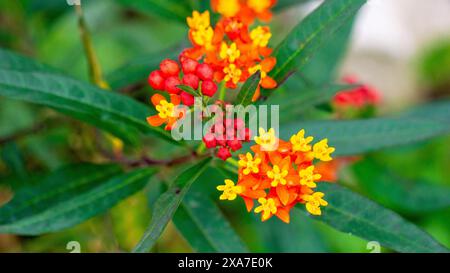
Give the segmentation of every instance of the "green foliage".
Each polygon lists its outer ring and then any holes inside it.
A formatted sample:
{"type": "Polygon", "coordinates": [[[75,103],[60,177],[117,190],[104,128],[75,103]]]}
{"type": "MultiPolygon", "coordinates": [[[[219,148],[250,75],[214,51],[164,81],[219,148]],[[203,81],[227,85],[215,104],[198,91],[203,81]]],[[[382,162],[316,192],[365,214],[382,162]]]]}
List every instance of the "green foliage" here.
{"type": "Polygon", "coordinates": [[[235,103],[238,105],[248,106],[247,105],[251,104],[252,100],[253,97],[259,85],[261,78],[261,72],[257,70],[257,73],[253,74],[244,84],[239,92],[235,103]]]}
{"type": "Polygon", "coordinates": [[[140,169],[124,174],[114,175],[117,171],[117,167],[86,166],[62,171],[50,177],[40,185],[33,187],[21,189],[13,200],[1,209],[0,232],[30,235],[34,235],[58,231],[73,226],[107,210],[123,199],[143,188],[151,176],[156,172],[152,169],[140,169]],[[112,168],[108,172],[104,172],[103,168],[112,168]]]}
{"type": "Polygon", "coordinates": [[[179,231],[194,249],[198,252],[217,252],[221,253],[228,252],[248,252],[247,248],[235,232],[224,215],[212,200],[202,192],[192,188],[185,197],[180,207],[175,214],[173,220],[179,231]]]}
{"type": "Polygon", "coordinates": [[[278,61],[277,65],[270,75],[279,83],[284,81],[292,73],[296,70],[300,70],[306,63],[310,61],[312,56],[328,38],[353,17],[354,15],[366,1],[364,0],[338,0],[334,1],[326,1],[318,8],[296,26],[275,50],[274,55],[278,61]]]}
{"type": "Polygon", "coordinates": [[[379,165],[373,160],[367,159],[356,164],[353,169],[358,179],[359,184],[373,199],[382,204],[395,210],[411,214],[420,214],[444,209],[450,207],[450,187],[439,186],[423,181],[412,181],[404,178],[395,173],[390,170],[379,165]]]}
{"type": "Polygon", "coordinates": [[[181,174],[177,177],[169,189],[159,197],[154,206],[152,218],[148,228],[143,237],[133,251],[134,252],[148,252],[154,245],[166,226],[173,216],[179,205],[191,186],[206,168],[211,159],[208,158],[198,163],[181,174]]]}
{"type": "MultiPolygon", "coordinates": [[[[445,246],[448,230],[449,187],[403,176],[376,161],[377,155],[364,158],[351,169],[355,184],[349,184],[361,193],[333,184],[320,183],[318,190],[324,192],[329,205],[322,208],[323,215],[313,217],[304,212],[291,214],[291,223],[286,225],[274,217],[265,223],[243,210],[242,200],[218,205],[216,187],[225,178],[237,179],[237,168],[226,163],[211,162],[211,158],[195,161],[212,154],[188,146],[189,154],[163,129],[150,126],[144,120],[155,112],[140,101],[151,96],[144,87],[147,76],[165,58],[176,59],[179,53],[188,46],[185,29],[186,19],[193,11],[210,9],[209,1],[145,0],[129,1],[121,0],[116,3],[90,3],[85,5],[88,24],[93,26],[93,40],[106,74],[106,80],[114,91],[103,90],[83,81],[87,76],[78,35],[72,35],[76,27],[75,14],[65,5],[55,1],[18,4],[0,4],[11,8],[0,13],[7,25],[0,28],[0,44],[36,57],[37,61],[5,49],[0,49],[0,96],[7,99],[0,101],[0,138],[1,142],[0,179],[0,204],[8,202],[0,207],[0,232],[18,235],[41,235],[31,240],[29,249],[44,250],[47,238],[56,237],[59,244],[65,243],[72,233],[65,230],[106,212],[128,197],[106,217],[112,226],[93,219],[86,225],[101,226],[100,232],[111,245],[118,243],[114,251],[131,249],[139,238],[133,252],[159,251],[160,238],[171,220],[191,248],[197,252],[246,252],[253,250],[284,252],[326,252],[334,249],[328,238],[342,236],[346,246],[336,250],[344,251],[368,241],[377,241],[384,247],[400,252],[449,252],[445,246]],[[56,127],[66,129],[58,132],[59,146],[51,132],[37,132],[35,137],[9,137],[41,120],[59,115],[46,107],[119,137],[128,144],[142,144],[142,149],[112,141],[96,148],[91,128],[77,122],[65,122],[56,127]],[[16,25],[20,29],[33,24],[32,31],[12,37],[7,28],[16,25]],[[157,187],[181,169],[164,194],[157,187]],[[105,162],[109,164],[71,164],[53,171],[48,171],[69,162],[105,162]],[[153,215],[145,232],[143,222],[150,206],[153,215]],[[11,187],[13,194],[2,195],[4,186],[11,187]],[[62,142],[66,157],[57,156],[62,142]],[[405,221],[396,212],[415,217],[405,221]],[[160,145],[159,139],[166,140],[168,145],[160,145]],[[100,16],[106,11],[111,11],[111,16],[100,16]],[[178,27],[183,29],[182,35],[175,31],[178,27]],[[115,68],[133,55],[124,65],[115,68]],[[59,69],[48,66],[42,63],[50,63],[59,69]],[[363,194],[381,204],[368,200],[363,194]],[[151,139],[140,139],[150,134],[151,139]]],[[[450,102],[444,100],[417,106],[400,114],[362,120],[330,120],[330,101],[336,93],[354,87],[339,84],[336,75],[349,42],[355,17],[365,0],[327,0],[294,27],[274,51],[278,63],[270,74],[282,86],[276,90],[261,90],[264,103],[280,106],[281,138],[287,139],[302,128],[316,139],[328,138],[330,146],[336,147],[335,156],[358,155],[415,143],[450,133],[450,102]]],[[[444,44],[423,59],[423,74],[432,85],[444,86],[448,48],[444,44]]],[[[246,81],[237,94],[235,104],[250,105],[262,77],[259,71],[246,81]]],[[[274,13],[309,1],[278,0],[274,13]]],[[[179,86],[182,90],[196,96],[202,95],[188,86],[179,86]]],[[[82,225],[75,228],[73,232],[92,230],[82,225]]],[[[445,181],[446,174],[434,176],[445,181]]],[[[173,235],[174,229],[167,229],[167,234],[173,235]]]]}
{"type": "Polygon", "coordinates": [[[156,135],[175,143],[168,133],[159,128],[149,126],[145,121],[150,112],[149,108],[127,97],[100,89],[88,84],[73,79],[28,59],[5,50],[0,50],[0,57],[5,59],[0,68],[0,95],[50,107],[63,113],[101,128],[130,142],[137,142],[136,136],[137,132],[156,135]]]}
{"type": "Polygon", "coordinates": [[[335,147],[336,151],[335,155],[354,155],[396,146],[414,143],[438,136],[450,133],[450,123],[448,117],[438,114],[442,111],[448,111],[449,104],[448,103],[442,103],[441,107],[426,107],[428,115],[426,119],[421,112],[413,113],[393,118],[376,118],[364,120],[334,121],[309,121],[292,123],[281,128],[281,135],[284,139],[288,139],[291,135],[297,132],[300,128],[304,128],[309,135],[314,135],[317,139],[324,138],[328,138],[331,146],[335,147]],[[351,131],[351,138],[347,135],[351,131]]]}
{"type": "Polygon", "coordinates": [[[329,204],[324,210],[323,215],[314,219],[322,221],[341,231],[355,235],[371,241],[378,241],[381,245],[400,252],[450,252],[444,247],[423,231],[413,224],[403,219],[398,215],[369,200],[338,185],[327,183],[323,183],[317,188],[324,192],[329,204]]]}

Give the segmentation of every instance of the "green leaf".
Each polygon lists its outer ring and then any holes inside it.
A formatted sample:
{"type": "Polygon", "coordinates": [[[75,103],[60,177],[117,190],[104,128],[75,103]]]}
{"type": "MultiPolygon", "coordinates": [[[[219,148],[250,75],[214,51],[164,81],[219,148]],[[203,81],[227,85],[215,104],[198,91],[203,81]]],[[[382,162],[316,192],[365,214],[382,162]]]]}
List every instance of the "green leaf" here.
{"type": "Polygon", "coordinates": [[[177,56],[176,52],[180,52],[182,49],[181,45],[173,48],[169,48],[159,52],[147,54],[139,57],[130,61],[122,66],[118,68],[106,76],[106,80],[110,85],[113,90],[117,90],[129,86],[141,83],[145,83],[151,71],[159,69],[159,65],[161,61],[165,58],[175,59],[177,56]]]}
{"type": "Polygon", "coordinates": [[[118,2],[123,5],[137,10],[143,12],[160,16],[167,19],[176,20],[180,22],[185,23],[186,21],[186,17],[190,16],[192,12],[190,8],[189,2],[185,0],[163,0],[165,1],[157,0],[136,0],[132,1],[124,0],[119,0],[118,2]]]}
{"type": "Polygon", "coordinates": [[[295,120],[299,118],[299,116],[312,108],[319,105],[330,101],[337,92],[345,90],[348,90],[352,87],[348,85],[330,85],[332,86],[327,86],[315,88],[307,88],[295,95],[291,92],[282,93],[278,94],[274,94],[270,99],[270,105],[279,105],[280,121],[285,122],[295,120]]]}
{"type": "Polygon", "coordinates": [[[237,253],[249,252],[246,247],[215,203],[202,191],[191,189],[185,197],[180,207],[175,214],[173,220],[178,230],[194,249],[198,252],[216,252],[222,253],[239,252],[237,253]]]}
{"type": "Polygon", "coordinates": [[[197,180],[200,175],[206,168],[211,159],[212,158],[208,158],[203,160],[185,171],[178,176],[171,187],[163,194],[159,198],[155,204],[154,207],[151,221],[144,235],[136,246],[133,252],[147,252],[152,248],[168,223],[170,221],[193,182],[197,180]]]}
{"type": "MultiPolygon", "coordinates": [[[[292,134],[296,133],[302,128],[306,130],[307,134],[315,137],[315,139],[328,138],[330,145],[336,148],[334,155],[354,155],[385,148],[404,145],[414,143],[442,135],[450,133],[450,119],[444,115],[436,115],[432,118],[422,118],[420,114],[415,115],[411,114],[392,118],[377,118],[362,120],[337,121],[333,120],[325,121],[300,122],[292,123],[281,128],[281,135],[283,139],[288,139],[292,134]]],[[[443,112],[444,110],[436,107],[436,111],[443,112]]],[[[447,104],[445,109],[450,110],[450,104],[447,104]]],[[[434,115],[430,114],[430,117],[434,115]]]]}
{"type": "Polygon", "coordinates": [[[128,97],[100,89],[92,85],[78,81],[38,65],[33,61],[4,50],[0,50],[0,59],[6,58],[8,64],[3,63],[0,69],[0,95],[11,98],[47,106],[68,115],[91,124],[107,131],[130,142],[136,142],[136,133],[152,134],[177,144],[166,131],[160,128],[149,126],[145,121],[151,112],[148,107],[128,97]]]}
{"type": "Polygon", "coordinates": [[[325,192],[325,198],[330,204],[324,208],[321,216],[314,217],[314,219],[324,222],[341,231],[347,233],[363,238],[370,241],[377,241],[383,246],[399,252],[447,252],[449,251],[425,232],[413,224],[405,220],[395,213],[353,192],[335,184],[329,183],[320,183],[317,190],[325,192]]]}
{"type": "Polygon", "coordinates": [[[450,187],[446,187],[420,181],[411,181],[401,177],[372,160],[367,158],[352,166],[352,168],[358,178],[358,182],[369,196],[378,202],[386,206],[405,213],[420,214],[448,208],[450,207],[450,187]]]}
{"type": "MultiPolygon", "coordinates": [[[[103,213],[123,199],[135,193],[144,187],[150,178],[156,171],[152,169],[138,169],[126,174],[120,175],[112,178],[91,189],[79,194],[70,189],[61,193],[57,192],[49,198],[54,201],[47,203],[47,199],[41,200],[40,196],[32,195],[39,200],[34,204],[39,208],[39,212],[25,216],[12,222],[4,223],[0,225],[0,233],[9,233],[29,235],[36,235],[45,233],[58,231],[78,224],[98,214],[103,213]],[[67,198],[62,198],[63,194],[67,198]]],[[[25,200],[16,205],[23,209],[25,200]]],[[[9,210],[14,210],[14,207],[9,207],[9,210]]],[[[63,185],[64,190],[67,187],[63,185]]]]}
{"type": "Polygon", "coordinates": [[[326,1],[296,26],[274,51],[274,55],[278,61],[277,65],[270,75],[279,83],[283,82],[288,76],[296,70],[300,70],[311,58],[314,53],[326,42],[329,37],[339,29],[354,16],[359,9],[366,1],[364,0],[334,0],[330,1],[326,1]]]}
{"type": "Polygon", "coordinates": [[[201,95],[198,91],[193,89],[192,87],[185,85],[178,85],[177,87],[185,92],[186,92],[196,97],[200,97],[201,95]]]}
{"type": "Polygon", "coordinates": [[[94,188],[109,178],[122,172],[118,165],[112,164],[99,165],[95,164],[82,163],[62,167],[47,175],[39,181],[21,188],[15,192],[14,197],[11,201],[4,206],[0,208],[0,223],[1,225],[17,221],[40,213],[75,195],[83,193],[94,188]]]}
{"type": "Polygon", "coordinates": [[[274,12],[278,12],[288,8],[309,2],[310,0],[278,0],[273,8],[274,12]]]}
{"type": "Polygon", "coordinates": [[[258,70],[258,71],[248,78],[241,88],[237,96],[237,98],[235,104],[239,105],[246,106],[252,103],[252,99],[259,85],[261,78],[261,71],[258,70]]]}

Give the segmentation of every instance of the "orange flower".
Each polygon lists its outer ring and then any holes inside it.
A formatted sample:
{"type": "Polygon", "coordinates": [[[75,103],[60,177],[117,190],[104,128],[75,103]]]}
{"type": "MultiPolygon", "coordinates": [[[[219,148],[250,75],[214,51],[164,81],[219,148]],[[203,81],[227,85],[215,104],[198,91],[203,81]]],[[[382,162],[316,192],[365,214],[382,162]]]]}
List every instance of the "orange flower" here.
{"type": "MultiPolygon", "coordinates": [[[[272,49],[268,47],[272,34],[269,26],[256,26],[249,32],[249,25],[251,25],[256,17],[270,19],[270,8],[274,5],[276,1],[270,0],[212,0],[211,3],[214,10],[222,15],[215,26],[211,25],[210,15],[208,11],[201,13],[194,11],[191,17],[187,17],[187,22],[190,29],[189,36],[193,47],[184,50],[182,54],[193,59],[201,59],[215,69],[214,78],[217,82],[224,81],[227,88],[233,89],[237,88],[239,83],[245,82],[250,76],[258,71],[261,71],[261,79],[260,86],[266,89],[274,89],[278,84],[267,74],[272,70],[276,63],[276,59],[271,57],[272,49]]],[[[259,85],[252,100],[256,101],[260,95],[259,85]]]]}
{"type": "Polygon", "coordinates": [[[176,106],[180,104],[180,96],[174,94],[170,94],[170,102],[167,101],[165,97],[159,94],[155,94],[151,97],[151,101],[155,108],[158,112],[158,114],[151,116],[147,118],[147,122],[152,126],[158,127],[165,123],[166,123],[165,130],[171,130],[171,129],[178,119],[182,118],[184,115],[183,111],[177,111],[176,106]]]}
{"type": "Polygon", "coordinates": [[[324,139],[311,146],[312,137],[305,137],[305,131],[301,130],[290,138],[290,143],[276,137],[274,129],[265,130],[260,128],[259,135],[255,137],[256,145],[250,147],[255,155],[248,153],[244,155],[239,155],[240,159],[238,163],[238,181],[236,185],[241,187],[237,195],[243,198],[248,211],[252,210],[256,199],[260,205],[254,211],[261,214],[262,221],[266,221],[274,215],[286,223],[290,221],[290,210],[298,203],[304,204],[308,212],[314,215],[321,215],[322,211],[320,207],[329,204],[323,199],[324,194],[313,190],[322,177],[319,168],[315,168],[315,160],[320,160],[329,163],[331,159],[330,155],[335,149],[328,146],[328,140],[324,139]]]}

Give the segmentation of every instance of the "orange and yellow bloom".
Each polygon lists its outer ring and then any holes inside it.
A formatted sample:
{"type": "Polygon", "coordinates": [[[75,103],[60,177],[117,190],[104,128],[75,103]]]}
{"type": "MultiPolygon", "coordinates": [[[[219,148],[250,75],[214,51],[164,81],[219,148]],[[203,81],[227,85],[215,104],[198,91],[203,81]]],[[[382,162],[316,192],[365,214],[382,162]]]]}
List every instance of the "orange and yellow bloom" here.
{"type": "Polygon", "coordinates": [[[180,104],[180,96],[175,94],[170,94],[170,102],[168,102],[164,96],[159,94],[152,95],[151,101],[158,113],[158,114],[151,116],[147,118],[147,122],[152,126],[158,127],[166,123],[165,130],[171,130],[171,129],[178,119],[183,118],[183,112],[176,109],[176,106],[180,104]]]}
{"type": "Polygon", "coordinates": [[[324,199],[324,193],[315,190],[322,177],[319,169],[314,166],[319,162],[330,162],[334,148],[328,146],[328,140],[324,139],[312,145],[313,137],[305,135],[305,131],[301,130],[290,138],[289,142],[279,139],[276,135],[274,129],[265,130],[260,128],[259,135],[254,138],[256,144],[251,147],[253,153],[240,154],[238,164],[238,180],[236,184],[228,182],[229,187],[240,187],[239,189],[221,198],[231,200],[225,197],[231,196],[233,200],[238,196],[242,197],[246,205],[248,212],[252,210],[256,199],[260,205],[254,209],[254,213],[261,213],[261,220],[265,221],[275,215],[287,224],[290,220],[290,211],[297,203],[304,204],[307,211],[313,215],[322,215],[321,207],[329,205],[324,199]]]}

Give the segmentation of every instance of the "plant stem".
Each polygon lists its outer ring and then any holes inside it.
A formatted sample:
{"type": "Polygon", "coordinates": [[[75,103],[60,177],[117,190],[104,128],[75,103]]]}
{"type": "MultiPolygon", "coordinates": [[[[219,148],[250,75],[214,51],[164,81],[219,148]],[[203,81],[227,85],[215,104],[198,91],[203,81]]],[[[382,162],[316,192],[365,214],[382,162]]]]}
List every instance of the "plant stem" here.
{"type": "Polygon", "coordinates": [[[226,160],[227,162],[228,163],[236,167],[239,167],[238,161],[231,157],[226,160]]]}
{"type": "Polygon", "coordinates": [[[224,101],[224,100],[226,96],[226,87],[223,81],[222,81],[219,88],[219,100],[224,101]]]}
{"type": "Polygon", "coordinates": [[[88,64],[90,72],[91,81],[99,87],[105,89],[109,90],[110,88],[106,81],[103,78],[101,66],[99,62],[93,46],[91,37],[85,21],[81,5],[75,5],[76,13],[78,17],[78,25],[80,32],[80,34],[83,45],[87,59],[88,64]]]}

